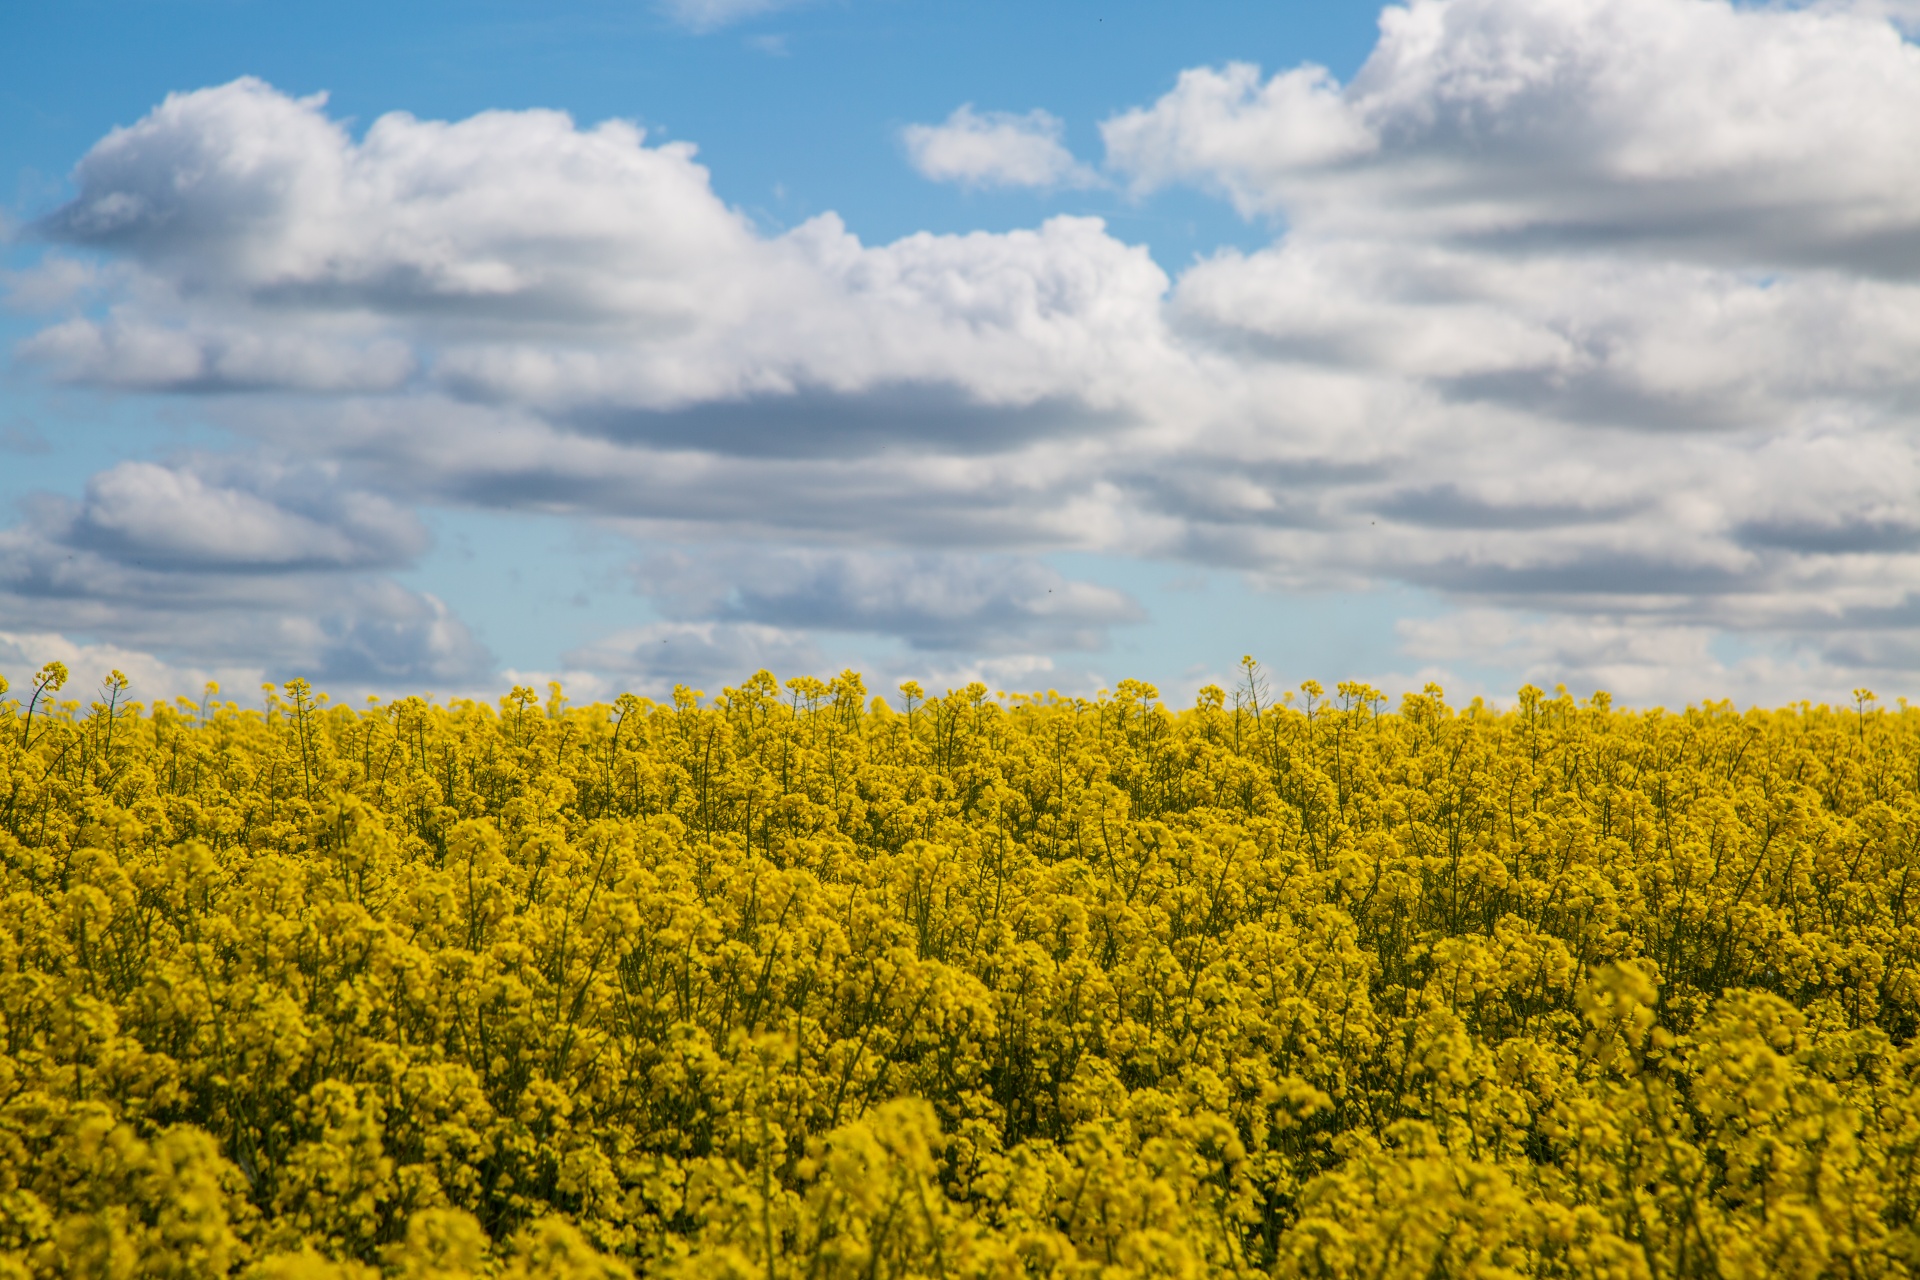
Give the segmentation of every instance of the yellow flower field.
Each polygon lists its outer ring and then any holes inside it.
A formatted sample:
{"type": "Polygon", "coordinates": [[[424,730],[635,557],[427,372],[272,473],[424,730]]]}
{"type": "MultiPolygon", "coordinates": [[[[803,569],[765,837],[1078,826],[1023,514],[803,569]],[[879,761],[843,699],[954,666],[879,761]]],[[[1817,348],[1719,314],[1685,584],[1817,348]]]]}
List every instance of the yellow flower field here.
{"type": "Polygon", "coordinates": [[[1272,699],[1252,662],[1242,687],[1176,711],[1134,681],[1099,699],[869,692],[851,672],[830,683],[759,675],[717,697],[578,707],[519,688],[497,703],[332,705],[296,680],[257,713],[224,701],[141,705],[121,681],[71,702],[53,665],[5,695],[0,740],[0,1275],[93,1277],[683,1277],[687,1280],[1014,1276],[1708,1277],[1909,1275],[1919,1265],[1920,711],[1878,705],[1634,712],[1526,688],[1513,711],[1449,707],[1436,687],[1393,705],[1359,684],[1272,699]]]}

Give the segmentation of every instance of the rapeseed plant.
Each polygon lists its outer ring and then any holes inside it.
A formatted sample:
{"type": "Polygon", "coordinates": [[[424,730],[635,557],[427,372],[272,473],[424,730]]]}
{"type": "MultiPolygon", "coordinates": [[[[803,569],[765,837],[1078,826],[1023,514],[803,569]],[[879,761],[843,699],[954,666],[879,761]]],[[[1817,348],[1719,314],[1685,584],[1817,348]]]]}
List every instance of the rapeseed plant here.
{"type": "Polygon", "coordinates": [[[0,1275],[328,1280],[663,1276],[681,1280],[1213,1276],[1893,1277],[1915,1270],[1920,1142],[1920,710],[1883,708],[1863,689],[1845,709],[1630,711],[1528,687],[1512,711],[1450,707],[1434,685],[1398,704],[1357,682],[1276,697],[1251,659],[1233,693],[1211,686],[1178,712],[1140,681],[1094,699],[901,688],[897,710],[851,673],[591,706],[517,687],[498,702],[333,704],[300,680],[270,690],[264,712],[219,700],[133,703],[118,672],[84,716],[52,663],[0,711],[0,1275]]]}

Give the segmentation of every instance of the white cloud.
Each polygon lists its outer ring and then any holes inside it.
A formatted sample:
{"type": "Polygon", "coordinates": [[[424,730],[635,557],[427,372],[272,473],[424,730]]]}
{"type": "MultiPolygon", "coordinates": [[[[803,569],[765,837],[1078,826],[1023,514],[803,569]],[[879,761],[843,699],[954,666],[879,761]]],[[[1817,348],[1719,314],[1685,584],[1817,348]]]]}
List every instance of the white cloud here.
{"type": "Polygon", "coordinates": [[[660,410],[707,402],[933,383],[985,405],[1016,405],[1142,379],[1172,355],[1158,339],[1158,302],[1168,282],[1144,251],[1115,242],[1096,220],[1064,218],[1009,235],[918,236],[870,249],[829,214],[769,240],[715,197],[689,145],[646,146],[643,132],[617,120],[583,131],[556,112],[490,112],[453,125],[385,115],[357,143],[325,115],[322,99],[289,100],[256,80],[170,97],[144,120],[101,141],[75,170],[79,197],[40,226],[44,235],[124,256],[145,274],[109,323],[70,318],[28,341],[21,354],[73,380],[190,390],[229,386],[370,392],[395,389],[421,364],[434,382],[462,395],[564,409],[575,405],[660,410]],[[414,344],[412,361],[393,342],[414,344]]]}
{"type": "Polygon", "coordinates": [[[200,470],[126,461],[90,478],[85,501],[66,530],[68,544],[137,555],[147,564],[171,564],[210,569],[272,569],[387,567],[403,563],[424,549],[427,535],[412,514],[373,494],[336,489],[322,477],[254,467],[235,476],[232,464],[222,467],[207,460],[200,470]]]}
{"type": "Polygon", "coordinates": [[[1276,212],[1285,205],[1291,181],[1365,156],[1380,144],[1362,116],[1344,99],[1339,85],[1325,68],[1309,65],[1275,75],[1263,83],[1256,65],[1235,62],[1222,68],[1193,68],[1181,73],[1176,88],[1149,108],[1129,110],[1101,124],[1110,166],[1130,175],[1135,192],[1144,193],[1177,182],[1198,182],[1223,191],[1243,213],[1276,212]]]}
{"type": "Polygon", "coordinates": [[[976,113],[970,104],[962,104],[941,125],[913,124],[902,129],[902,139],[913,167],[930,180],[976,187],[1083,187],[1097,185],[1099,178],[1091,169],[1077,161],[1063,143],[1064,123],[1041,109],[1022,114],[1003,112],[976,113]]]}
{"type": "Polygon", "coordinates": [[[1715,0],[1414,0],[1382,11],[1380,43],[1352,83],[1342,87],[1316,67],[1284,72],[1262,83],[1247,64],[1190,71],[1154,106],[1117,115],[1104,126],[1110,162],[1145,190],[1181,180],[1219,189],[1244,212],[1281,214],[1293,229],[1343,237],[1389,235],[1425,241],[1470,237],[1476,244],[1640,246],[1709,260],[1819,263],[1907,274],[1920,222],[1920,52],[1870,6],[1746,7],[1715,0]]]}
{"type": "Polygon", "coordinates": [[[459,329],[501,319],[514,327],[541,316],[574,322],[607,316],[659,332],[676,332],[739,295],[736,288],[712,292],[743,265],[760,266],[750,225],[714,198],[688,144],[645,147],[643,131],[621,120],[579,131],[565,114],[550,111],[487,112],[450,125],[395,113],[378,118],[357,143],[325,113],[325,97],[292,99],[249,77],[217,88],[171,95],[146,117],[98,142],[74,170],[79,196],[41,225],[42,233],[70,243],[124,254],[150,272],[149,289],[169,287],[208,299],[241,297],[318,314],[400,317],[444,316],[459,329]]]}

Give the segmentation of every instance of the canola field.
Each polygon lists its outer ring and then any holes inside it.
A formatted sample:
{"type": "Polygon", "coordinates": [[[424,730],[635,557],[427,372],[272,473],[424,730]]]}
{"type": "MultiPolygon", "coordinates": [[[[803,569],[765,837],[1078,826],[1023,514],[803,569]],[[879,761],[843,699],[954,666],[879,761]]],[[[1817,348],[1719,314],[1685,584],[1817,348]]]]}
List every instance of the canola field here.
{"type": "Polygon", "coordinates": [[[73,700],[54,664],[0,700],[0,1277],[668,1277],[702,1280],[1216,1277],[1880,1277],[1919,1267],[1920,709],[1877,705],[1633,712],[1528,688],[1510,711],[1311,684],[1275,699],[1250,661],[1242,685],[1173,709],[1138,682],[1096,699],[868,691],[851,672],[830,683],[759,675],[719,695],[572,707],[557,687],[484,702],[333,705],[296,680],[253,711],[219,699],[142,705],[120,679],[73,700]]]}

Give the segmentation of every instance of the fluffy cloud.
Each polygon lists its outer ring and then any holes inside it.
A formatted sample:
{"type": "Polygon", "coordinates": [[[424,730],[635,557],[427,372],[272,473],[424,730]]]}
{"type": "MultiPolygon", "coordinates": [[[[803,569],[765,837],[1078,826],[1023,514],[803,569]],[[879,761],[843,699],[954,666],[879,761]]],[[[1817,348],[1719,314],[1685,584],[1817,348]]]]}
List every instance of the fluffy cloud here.
{"type": "Polygon", "coordinates": [[[398,386],[416,366],[391,344],[412,343],[433,385],[467,398],[525,404],[550,413],[667,412],[696,405],[932,387],[986,408],[1020,410],[1052,396],[1111,403],[1173,355],[1158,339],[1158,302],[1168,282],[1144,251],[1115,242],[1095,220],[1063,218],[1011,235],[915,236],[881,248],[864,247],[830,214],[769,240],[715,196],[689,144],[646,145],[643,131],[617,120],[584,131],[556,112],[492,112],[451,124],[385,115],[357,142],[325,115],[323,99],[292,100],[253,79],[213,89],[171,96],[145,119],[102,140],[76,168],[77,198],[39,226],[45,237],[122,256],[142,269],[141,296],[104,324],[78,317],[47,329],[22,350],[68,377],[187,389],[274,384],[297,390],[377,391],[398,386]]]}
{"type": "Polygon", "coordinates": [[[1092,170],[1078,162],[1062,142],[1064,123],[1042,109],[1023,114],[1000,112],[975,113],[970,103],[961,105],[940,125],[912,124],[902,130],[902,139],[913,167],[928,179],[974,187],[1021,187],[1044,188],[1097,185],[1099,179],[1092,170]]]}
{"type": "Polygon", "coordinates": [[[117,129],[88,152],[74,171],[77,198],[39,225],[50,239],[122,254],[150,272],[150,286],[168,286],[198,298],[237,298],[287,307],[290,314],[443,318],[456,329],[521,328],[544,318],[577,323],[616,317],[645,330],[674,333],[744,302],[736,287],[713,292],[763,249],[746,222],[715,199],[687,143],[646,148],[642,131],[618,120],[584,131],[557,111],[488,112],[457,123],[422,121],[400,112],[377,119],[358,142],[325,113],[325,95],[294,100],[251,78],[217,88],[172,95],[134,126],[117,129]]]}
{"type": "Polygon", "coordinates": [[[404,563],[425,548],[426,534],[412,514],[377,496],[337,487],[324,475],[254,465],[242,467],[227,459],[202,459],[195,468],[126,461],[89,479],[85,500],[59,526],[58,541],[70,547],[127,557],[137,556],[141,565],[244,572],[393,567],[404,563]]]}
{"type": "Polygon", "coordinates": [[[1219,189],[1245,212],[1281,214],[1294,229],[1323,233],[1607,248],[1629,241],[1660,253],[1742,264],[1754,258],[1910,275],[1920,212],[1920,175],[1910,161],[1920,143],[1920,51],[1871,7],[1745,8],[1714,0],[1580,0],[1544,5],[1517,0],[1418,0],[1382,13],[1380,43],[1351,85],[1340,86],[1317,67],[1285,72],[1263,82],[1247,64],[1189,71],[1163,100],[1105,123],[1110,162],[1144,188],[1186,180],[1219,189]]]}
{"type": "Polygon", "coordinates": [[[1262,82],[1258,66],[1238,62],[1222,68],[1194,68],[1181,73],[1176,88],[1150,108],[1131,110],[1102,123],[1109,164],[1130,176],[1135,191],[1142,194],[1176,182],[1201,182],[1228,195],[1244,214],[1277,212],[1286,207],[1289,182],[1295,175],[1323,173],[1340,162],[1359,158],[1379,148],[1378,138],[1344,98],[1339,85],[1323,67],[1303,66],[1262,82]]]}
{"type": "MultiPolygon", "coordinates": [[[[1106,121],[1107,166],[1143,196],[1178,182],[1215,192],[1276,229],[1266,249],[1217,253],[1170,277],[1094,218],[1057,217],[1032,230],[861,243],[831,214],[770,236],[716,197],[692,149],[618,122],[583,128],[556,112],[494,112],[451,123],[383,116],[356,139],[315,99],[293,100],[254,80],[177,96],[97,144],[76,169],[77,198],[35,229],[92,265],[16,285],[16,300],[74,295],[20,354],[72,383],[205,395],[209,414],[278,453],[352,468],[357,489],[388,500],[566,512],[694,545],[838,548],[651,562],[640,577],[667,621],[572,656],[652,672],[642,652],[805,654],[815,632],[889,635],[910,649],[1024,661],[1097,645],[1136,608],[1122,596],[1046,577],[1034,555],[1067,547],[1239,568],[1275,588],[1406,583],[1436,591],[1477,628],[1504,617],[1510,661],[1633,681],[1614,651],[1755,690],[1920,668],[1920,422],[1920,54],[1877,7],[1739,7],[1714,0],[1418,0],[1383,14],[1380,45],[1350,84],[1317,69],[1193,68],[1160,100],[1106,121]],[[1717,657],[1728,636],[1771,657],[1736,668],[1717,657]]],[[[156,511],[190,492],[131,472],[96,484],[81,512],[42,513],[8,536],[16,566],[67,554],[125,559],[144,546],[181,582],[232,574],[192,525],[113,514],[118,484],[156,511]]],[[[391,513],[311,512],[240,486],[289,518],[220,498],[209,520],[260,523],[259,554],[308,554],[302,572],[370,576],[409,553],[391,513]]],[[[965,112],[907,139],[923,170],[976,182],[1068,174],[1057,121],[965,112]]],[[[1405,634],[1409,654],[1464,661],[1430,626],[1405,634]]]]}

